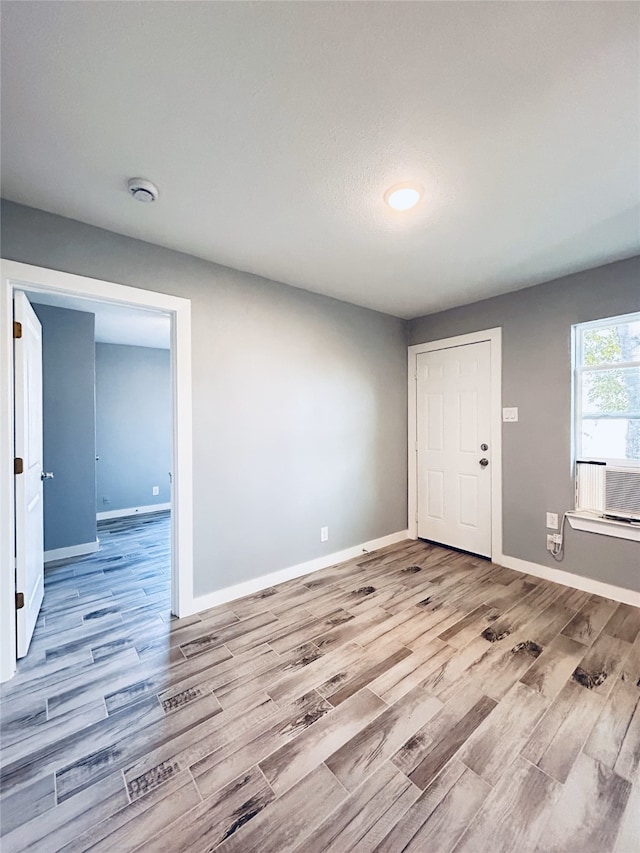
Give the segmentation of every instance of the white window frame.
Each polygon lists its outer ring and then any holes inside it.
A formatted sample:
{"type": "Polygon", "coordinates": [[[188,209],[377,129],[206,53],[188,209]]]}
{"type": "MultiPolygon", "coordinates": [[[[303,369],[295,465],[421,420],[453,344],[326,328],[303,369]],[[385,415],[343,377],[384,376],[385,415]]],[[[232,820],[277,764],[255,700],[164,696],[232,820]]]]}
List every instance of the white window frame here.
{"type": "MultiPolygon", "coordinates": [[[[575,477],[576,461],[592,459],[605,462],[610,467],[640,467],[640,460],[617,459],[612,457],[586,457],[579,446],[582,427],[582,373],[584,369],[582,365],[582,333],[591,329],[606,328],[619,323],[632,321],[636,318],[640,319],[640,312],[632,312],[627,314],[604,318],[594,321],[572,325],[572,459],[575,477]]],[[[627,523],[601,517],[591,512],[578,510],[572,510],[567,513],[567,519],[571,527],[582,531],[635,541],[640,541],[640,529],[627,523]]],[[[637,366],[640,362],[622,362],[619,366],[637,366]]]]}
{"type": "Polygon", "coordinates": [[[573,461],[591,459],[604,462],[613,467],[640,467],[640,460],[619,459],[612,457],[588,456],[583,453],[581,444],[582,426],[582,377],[585,369],[591,370],[634,367],[640,367],[640,361],[621,362],[614,365],[592,366],[585,368],[582,362],[582,341],[583,333],[594,329],[607,328],[620,323],[640,321],[640,312],[632,312],[628,314],[604,318],[595,321],[577,324],[572,327],[572,366],[573,384],[572,388],[573,428],[572,433],[573,461]]]}

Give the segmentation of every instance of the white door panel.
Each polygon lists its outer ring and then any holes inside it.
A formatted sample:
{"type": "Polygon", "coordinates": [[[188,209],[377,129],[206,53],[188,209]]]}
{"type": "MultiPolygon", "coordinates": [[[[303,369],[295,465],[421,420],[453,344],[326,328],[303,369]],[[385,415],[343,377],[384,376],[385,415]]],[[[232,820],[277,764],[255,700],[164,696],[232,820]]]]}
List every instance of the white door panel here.
{"type": "Polygon", "coordinates": [[[40,324],[24,293],[16,291],[14,299],[14,319],[22,325],[22,336],[15,341],[15,456],[23,460],[23,473],[15,475],[16,574],[16,591],[24,594],[24,606],[17,610],[17,657],[24,657],[27,653],[44,595],[43,545],[42,424],[42,337],[40,324]]]}
{"type": "Polygon", "coordinates": [[[418,536],[485,556],[491,556],[491,449],[482,452],[481,445],[490,443],[491,345],[488,341],[417,354],[417,460],[418,482],[418,536]],[[482,458],[490,460],[486,468],[479,465],[482,458]]]}

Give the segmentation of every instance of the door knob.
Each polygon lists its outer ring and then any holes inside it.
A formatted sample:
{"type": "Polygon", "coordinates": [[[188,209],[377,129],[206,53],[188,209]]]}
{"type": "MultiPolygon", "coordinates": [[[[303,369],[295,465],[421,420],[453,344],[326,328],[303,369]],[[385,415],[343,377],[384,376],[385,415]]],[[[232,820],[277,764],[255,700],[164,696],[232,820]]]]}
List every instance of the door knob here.
{"type": "Polygon", "coordinates": [[[479,460],[479,463],[482,468],[486,468],[488,466],[489,462],[490,461],[486,458],[483,458],[479,460]]]}
{"type": "Polygon", "coordinates": [[[53,479],[54,477],[54,473],[52,472],[42,472],[41,475],[41,480],[49,479],[53,479]]]}

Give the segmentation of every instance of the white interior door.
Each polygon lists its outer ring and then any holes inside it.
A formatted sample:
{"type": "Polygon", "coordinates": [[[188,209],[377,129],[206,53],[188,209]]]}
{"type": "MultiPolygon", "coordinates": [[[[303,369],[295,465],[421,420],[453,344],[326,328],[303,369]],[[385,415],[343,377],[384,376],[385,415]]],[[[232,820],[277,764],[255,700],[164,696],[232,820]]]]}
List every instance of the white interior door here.
{"type": "Polygon", "coordinates": [[[43,470],[42,448],[43,443],[42,344],[41,326],[24,292],[16,292],[14,296],[14,320],[21,324],[21,335],[14,340],[15,391],[15,458],[22,461],[22,473],[16,473],[15,480],[16,569],[16,597],[22,597],[23,605],[17,602],[17,657],[24,657],[27,653],[44,595],[43,540],[43,485],[41,477],[43,470]]]}
{"type": "Polygon", "coordinates": [[[491,450],[490,446],[491,344],[487,341],[417,354],[417,502],[418,536],[487,557],[491,557],[491,450]]]}

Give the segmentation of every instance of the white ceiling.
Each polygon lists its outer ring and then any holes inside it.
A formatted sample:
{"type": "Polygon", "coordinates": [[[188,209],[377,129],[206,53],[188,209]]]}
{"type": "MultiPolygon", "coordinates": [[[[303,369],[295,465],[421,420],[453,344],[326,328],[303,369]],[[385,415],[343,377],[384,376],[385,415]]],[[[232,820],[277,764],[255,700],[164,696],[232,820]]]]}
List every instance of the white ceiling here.
{"type": "Polygon", "coordinates": [[[129,307],[59,294],[26,291],[31,303],[53,306],[95,314],[95,342],[168,349],[170,346],[170,317],[160,312],[129,307]]]}
{"type": "Polygon", "coordinates": [[[514,289],[640,252],[639,161],[640,108],[639,3],[610,2],[101,2],[2,2],[2,176],[4,197],[301,287],[408,318],[514,289]],[[411,179],[426,187],[426,196],[419,209],[402,214],[391,211],[382,200],[388,186],[411,179]],[[126,193],[126,179],[132,176],[148,177],[160,185],[160,200],[152,206],[135,203],[126,193]]]}

